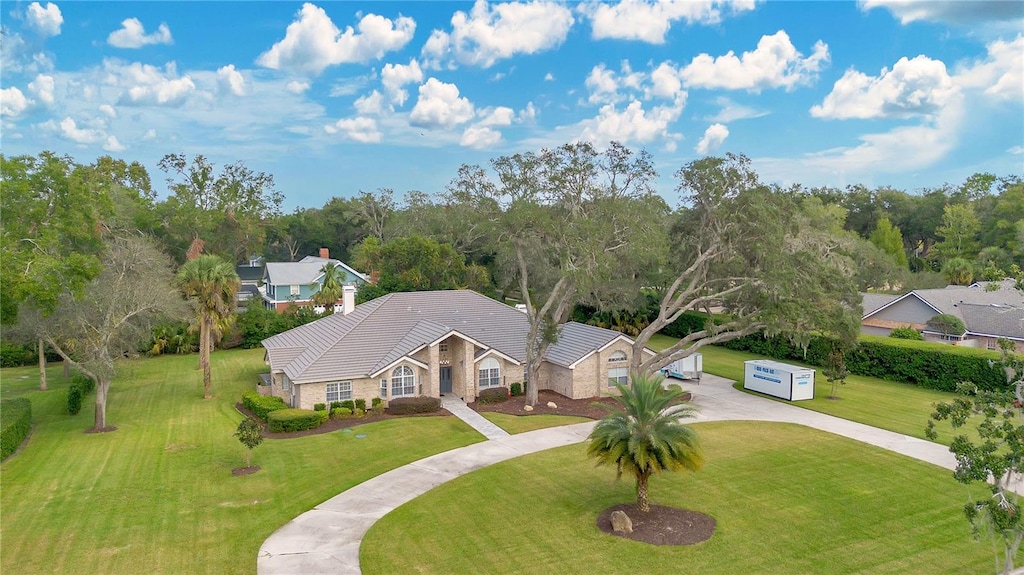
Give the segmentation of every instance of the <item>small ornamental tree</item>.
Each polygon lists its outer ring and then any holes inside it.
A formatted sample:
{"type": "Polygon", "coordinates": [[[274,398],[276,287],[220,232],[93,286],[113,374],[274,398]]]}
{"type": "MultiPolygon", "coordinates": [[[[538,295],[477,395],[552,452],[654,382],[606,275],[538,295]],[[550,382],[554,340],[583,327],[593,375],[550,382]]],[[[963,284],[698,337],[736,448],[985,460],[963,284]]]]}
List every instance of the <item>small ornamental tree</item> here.
{"type": "Polygon", "coordinates": [[[1024,538],[1024,520],[1018,494],[1012,489],[1020,480],[1024,471],[1024,384],[1024,358],[1012,352],[1012,344],[1000,339],[1002,350],[1002,365],[1006,372],[1009,385],[1004,390],[984,391],[969,383],[958,385],[959,398],[937,404],[926,429],[927,438],[935,440],[937,436],[934,422],[950,420],[954,431],[968,424],[976,425],[978,440],[973,440],[964,434],[954,437],[949,449],[956,457],[955,480],[966,485],[976,482],[987,484],[991,497],[981,501],[970,500],[963,508],[976,539],[987,533],[1003,545],[1003,574],[1009,574],[1014,568],[1014,559],[1024,538]]]}
{"type": "Polygon", "coordinates": [[[845,385],[849,372],[844,360],[844,353],[840,350],[834,350],[828,357],[827,364],[823,372],[831,386],[829,399],[839,399],[836,392],[839,385],[845,385]]]}
{"type": "Polygon", "coordinates": [[[262,443],[263,439],[262,433],[262,429],[259,423],[250,418],[247,418],[240,422],[236,432],[234,434],[247,449],[247,462],[246,467],[251,467],[251,455],[254,448],[262,443]]]}
{"type": "Polygon", "coordinates": [[[929,329],[948,335],[962,336],[966,330],[964,322],[957,316],[950,314],[937,314],[927,321],[927,325],[929,329]]]}
{"type": "Polygon", "coordinates": [[[910,340],[923,341],[924,339],[920,332],[919,332],[910,325],[896,327],[890,331],[889,337],[899,339],[905,339],[910,340]]]}

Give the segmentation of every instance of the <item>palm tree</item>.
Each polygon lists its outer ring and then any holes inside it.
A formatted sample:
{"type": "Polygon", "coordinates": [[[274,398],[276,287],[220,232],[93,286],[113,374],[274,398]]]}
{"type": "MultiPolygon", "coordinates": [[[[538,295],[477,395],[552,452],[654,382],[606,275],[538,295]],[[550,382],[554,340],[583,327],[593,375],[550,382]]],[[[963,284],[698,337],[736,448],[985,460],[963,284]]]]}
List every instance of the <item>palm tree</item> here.
{"type": "Polygon", "coordinates": [[[203,370],[204,390],[204,398],[212,398],[211,391],[210,353],[214,340],[215,327],[227,325],[236,307],[236,295],[240,287],[240,280],[232,264],[214,255],[201,255],[196,258],[188,261],[180,268],[177,277],[178,287],[187,299],[191,301],[197,314],[197,319],[200,329],[200,365],[203,370]]]}
{"type": "Polygon", "coordinates": [[[648,498],[648,481],[651,475],[663,471],[697,471],[704,463],[696,432],[679,421],[684,418],[693,417],[696,409],[689,405],[673,405],[684,392],[663,389],[663,376],[633,375],[632,388],[622,385],[616,385],[621,395],[616,398],[619,408],[608,408],[613,412],[597,424],[591,434],[587,454],[598,459],[598,465],[613,464],[617,466],[617,479],[625,472],[635,476],[638,509],[644,513],[650,510],[648,498]]]}
{"type": "Polygon", "coordinates": [[[324,306],[326,315],[332,313],[336,302],[344,294],[344,281],[345,277],[344,272],[335,262],[326,262],[321,269],[323,276],[323,280],[318,289],[311,298],[315,305],[324,306]]]}

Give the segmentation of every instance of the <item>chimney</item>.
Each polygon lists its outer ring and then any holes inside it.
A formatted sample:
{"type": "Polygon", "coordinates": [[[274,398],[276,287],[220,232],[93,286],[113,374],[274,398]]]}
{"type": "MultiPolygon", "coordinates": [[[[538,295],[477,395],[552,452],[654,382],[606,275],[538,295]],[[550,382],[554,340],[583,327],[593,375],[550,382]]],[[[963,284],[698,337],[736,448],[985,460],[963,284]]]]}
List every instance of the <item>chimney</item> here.
{"type": "Polygon", "coordinates": [[[353,312],[355,305],[355,301],[356,287],[351,285],[345,285],[343,288],[343,295],[342,299],[343,303],[342,314],[347,315],[353,312]]]}
{"type": "Polygon", "coordinates": [[[319,250],[319,256],[320,258],[329,259],[330,257],[329,253],[329,249],[325,247],[321,247],[319,250]]]}

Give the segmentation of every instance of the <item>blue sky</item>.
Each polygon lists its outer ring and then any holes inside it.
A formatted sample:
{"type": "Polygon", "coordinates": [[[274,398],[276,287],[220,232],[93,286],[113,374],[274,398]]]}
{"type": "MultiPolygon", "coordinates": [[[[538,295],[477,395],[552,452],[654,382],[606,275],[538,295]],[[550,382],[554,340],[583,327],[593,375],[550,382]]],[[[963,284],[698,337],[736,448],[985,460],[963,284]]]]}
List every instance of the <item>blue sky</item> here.
{"type": "Polygon", "coordinates": [[[1024,173],[1024,2],[866,0],[859,2],[753,2],[627,0],[622,2],[317,2],[4,2],[0,104],[3,154],[16,155],[52,150],[89,163],[103,153],[146,164],[159,191],[165,191],[156,163],[165,153],[203,154],[218,164],[241,160],[253,169],[274,174],[288,208],[321,206],[328,198],[377,189],[442,191],[462,163],[486,163],[490,158],[584,139],[601,146],[613,140],[650,151],[661,175],[659,190],[674,203],[672,172],[705,154],[745,153],[765,180],[814,186],[889,185],[910,191],[960,181],[975,172],[1024,173]]]}

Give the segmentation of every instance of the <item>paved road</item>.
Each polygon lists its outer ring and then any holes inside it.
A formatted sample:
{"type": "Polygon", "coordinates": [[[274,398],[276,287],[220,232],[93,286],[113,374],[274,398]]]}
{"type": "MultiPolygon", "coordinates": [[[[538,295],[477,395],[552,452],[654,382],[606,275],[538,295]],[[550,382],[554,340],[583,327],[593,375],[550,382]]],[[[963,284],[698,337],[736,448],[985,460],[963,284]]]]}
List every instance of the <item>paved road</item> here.
{"type": "MultiPolygon", "coordinates": [[[[274,533],[263,544],[259,552],[257,567],[259,575],[280,575],[359,574],[359,547],[363,537],[373,523],[397,507],[449,480],[482,467],[526,454],[585,441],[595,422],[546,429],[510,436],[494,430],[494,426],[475,413],[469,415],[457,408],[453,413],[460,415],[490,440],[456,449],[420,460],[373,478],[328,500],[296,518],[274,533]]],[[[699,385],[684,386],[694,392],[694,403],[701,409],[695,421],[754,420],[796,423],[855,439],[949,469],[954,469],[955,459],[945,446],[822,414],[735,390],[729,380],[705,374],[699,385]]]]}

